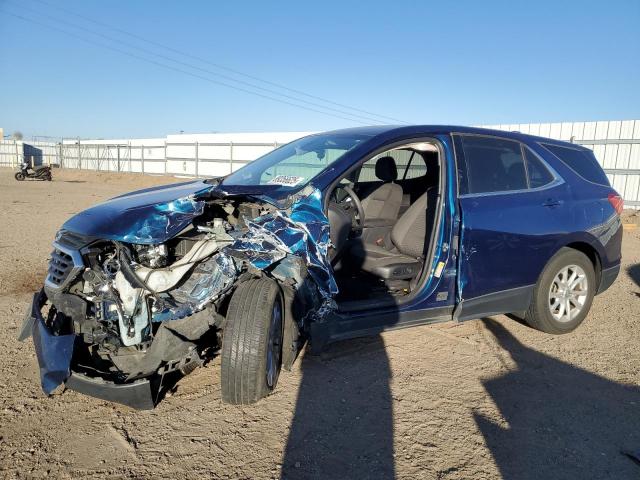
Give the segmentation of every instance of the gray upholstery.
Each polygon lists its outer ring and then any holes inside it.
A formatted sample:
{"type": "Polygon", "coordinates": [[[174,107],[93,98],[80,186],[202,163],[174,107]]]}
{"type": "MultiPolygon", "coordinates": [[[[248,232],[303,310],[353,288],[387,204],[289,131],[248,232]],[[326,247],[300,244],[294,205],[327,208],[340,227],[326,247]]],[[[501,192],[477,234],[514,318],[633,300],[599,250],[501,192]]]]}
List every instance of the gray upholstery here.
{"type": "Polygon", "coordinates": [[[365,225],[372,225],[384,223],[387,224],[393,224],[397,219],[402,201],[403,191],[400,185],[392,183],[385,183],[379,187],[362,200],[362,206],[364,211],[365,225]]]}
{"type": "MultiPolygon", "coordinates": [[[[353,246],[350,252],[357,265],[360,269],[382,278],[406,279],[414,277],[410,274],[393,275],[394,267],[408,266],[412,267],[420,265],[417,259],[397,252],[392,252],[381,246],[367,243],[360,243],[353,246]]],[[[414,268],[416,275],[418,268],[414,268]]]]}
{"type": "Polygon", "coordinates": [[[400,277],[394,276],[393,271],[389,270],[388,266],[406,267],[407,271],[414,272],[413,277],[419,273],[418,265],[421,265],[422,259],[425,252],[425,246],[430,215],[429,207],[435,207],[435,189],[430,189],[420,197],[419,197],[398,220],[392,230],[390,236],[385,245],[362,243],[352,246],[350,252],[355,264],[363,270],[386,279],[393,278],[413,278],[408,276],[400,277]]]}
{"type": "Polygon", "coordinates": [[[397,171],[395,161],[392,157],[382,157],[376,161],[376,176],[385,183],[376,189],[361,201],[364,212],[365,220],[365,225],[379,225],[383,223],[392,224],[397,218],[402,203],[403,191],[401,186],[392,182],[397,178],[397,171]]]}
{"type": "Polygon", "coordinates": [[[425,244],[427,223],[427,210],[430,194],[433,189],[430,189],[416,200],[402,216],[398,219],[391,232],[391,240],[393,244],[400,252],[413,257],[423,257],[425,244]]]}

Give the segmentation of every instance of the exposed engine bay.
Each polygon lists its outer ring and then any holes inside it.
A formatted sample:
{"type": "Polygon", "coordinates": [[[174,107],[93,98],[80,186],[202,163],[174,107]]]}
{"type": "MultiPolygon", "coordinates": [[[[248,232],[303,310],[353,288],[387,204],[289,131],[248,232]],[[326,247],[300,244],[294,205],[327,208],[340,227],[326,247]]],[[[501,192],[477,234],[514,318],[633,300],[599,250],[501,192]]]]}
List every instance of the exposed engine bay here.
{"type": "Polygon", "coordinates": [[[35,298],[27,334],[32,330],[39,357],[43,390],[49,394],[73,374],[102,382],[122,384],[155,375],[163,376],[176,371],[187,373],[203,363],[220,344],[228,300],[235,286],[244,279],[266,275],[286,283],[306,305],[330,306],[336,289],[326,255],[329,239],[329,226],[320,206],[320,193],[311,188],[297,195],[288,208],[278,209],[275,205],[249,197],[226,199],[195,196],[179,200],[191,202],[191,216],[185,216],[184,210],[179,211],[180,231],[165,241],[137,243],[125,240],[138,238],[151,227],[168,232],[177,225],[170,213],[173,207],[167,207],[164,215],[153,218],[160,225],[137,224],[138,231],[108,239],[82,235],[63,228],[57,235],[44,288],[35,298]],[[46,359],[46,342],[59,342],[46,359]]]}

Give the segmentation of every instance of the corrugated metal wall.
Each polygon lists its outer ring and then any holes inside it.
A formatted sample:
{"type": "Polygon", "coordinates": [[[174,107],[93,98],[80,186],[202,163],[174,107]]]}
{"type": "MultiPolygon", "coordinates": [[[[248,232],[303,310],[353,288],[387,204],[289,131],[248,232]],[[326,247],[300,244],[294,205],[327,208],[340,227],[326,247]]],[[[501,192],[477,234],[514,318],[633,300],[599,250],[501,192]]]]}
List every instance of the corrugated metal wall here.
{"type": "MultiPolygon", "coordinates": [[[[163,139],[145,139],[89,141],[65,140],[58,143],[50,142],[24,142],[9,140],[0,141],[0,166],[17,166],[24,158],[33,159],[36,163],[57,164],[65,168],[76,168],[93,170],[158,174],[217,176],[225,175],[279,146],[309,133],[307,132],[275,132],[261,133],[171,135],[163,139]]],[[[623,197],[626,207],[640,209],[640,120],[623,121],[574,122],[554,123],[482,125],[487,128],[510,131],[514,131],[573,142],[591,148],[607,174],[613,186],[623,197]]]]}

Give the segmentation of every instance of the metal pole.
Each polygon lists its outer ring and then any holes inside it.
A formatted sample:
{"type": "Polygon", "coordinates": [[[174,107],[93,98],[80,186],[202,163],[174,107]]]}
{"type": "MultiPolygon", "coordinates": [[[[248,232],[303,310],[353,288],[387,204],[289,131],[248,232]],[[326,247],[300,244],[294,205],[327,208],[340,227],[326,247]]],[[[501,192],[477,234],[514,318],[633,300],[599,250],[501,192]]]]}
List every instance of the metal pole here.
{"type": "Polygon", "coordinates": [[[164,170],[165,176],[167,173],[167,143],[165,139],[164,144],[164,170]]]}
{"type": "Polygon", "coordinates": [[[230,141],[230,173],[233,173],[233,143],[234,142],[230,141]]]}
{"type": "Polygon", "coordinates": [[[81,151],[80,138],[79,136],[77,140],[78,142],[78,169],[82,170],[81,159],[81,151]]]}
{"type": "Polygon", "coordinates": [[[144,145],[142,145],[141,148],[141,173],[143,174],[145,173],[144,162],[144,145]]]}
{"type": "Polygon", "coordinates": [[[199,167],[199,144],[197,140],[195,143],[195,176],[198,177],[199,167]]]}
{"type": "Polygon", "coordinates": [[[120,159],[121,161],[120,152],[120,145],[117,145],[117,172],[120,172],[120,159]]]}
{"type": "Polygon", "coordinates": [[[60,149],[60,158],[59,160],[61,170],[64,166],[64,137],[61,138],[60,149]]]}
{"type": "Polygon", "coordinates": [[[132,154],[131,147],[131,143],[132,142],[128,141],[128,148],[129,166],[129,173],[132,173],[132,161],[131,152],[132,154]]]}

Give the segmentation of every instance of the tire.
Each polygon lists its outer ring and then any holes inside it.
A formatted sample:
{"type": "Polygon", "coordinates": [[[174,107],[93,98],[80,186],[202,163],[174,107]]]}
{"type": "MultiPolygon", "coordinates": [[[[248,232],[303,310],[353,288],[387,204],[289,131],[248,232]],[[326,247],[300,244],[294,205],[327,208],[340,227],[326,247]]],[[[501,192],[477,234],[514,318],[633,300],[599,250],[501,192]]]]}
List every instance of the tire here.
{"type": "Polygon", "coordinates": [[[230,301],[226,317],[227,321],[223,334],[221,360],[221,389],[223,402],[233,404],[251,404],[270,394],[276,386],[281,367],[284,314],[284,302],[279,286],[275,281],[264,278],[248,280],[237,287],[230,301]]]}
{"type": "Polygon", "coordinates": [[[48,181],[52,181],[52,175],[49,171],[45,176],[45,180],[48,181]]]}
{"type": "Polygon", "coordinates": [[[15,172],[14,178],[18,181],[24,181],[25,179],[25,177],[23,173],[21,172],[17,172],[16,174],[15,172]]]}
{"type": "Polygon", "coordinates": [[[525,315],[525,320],[531,327],[550,334],[561,334],[571,332],[580,325],[589,312],[596,291],[596,277],[593,264],[589,258],[581,252],[570,248],[564,247],[551,258],[542,273],[534,289],[533,297],[530,306],[525,315]],[[573,290],[569,286],[578,282],[573,290]]]}

